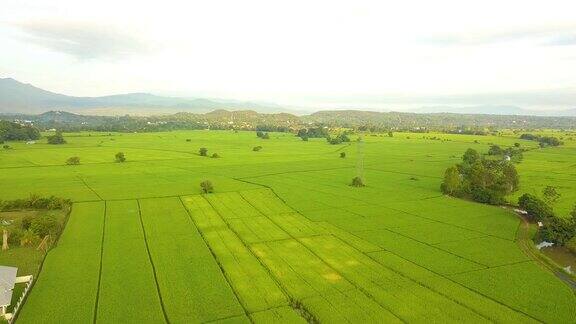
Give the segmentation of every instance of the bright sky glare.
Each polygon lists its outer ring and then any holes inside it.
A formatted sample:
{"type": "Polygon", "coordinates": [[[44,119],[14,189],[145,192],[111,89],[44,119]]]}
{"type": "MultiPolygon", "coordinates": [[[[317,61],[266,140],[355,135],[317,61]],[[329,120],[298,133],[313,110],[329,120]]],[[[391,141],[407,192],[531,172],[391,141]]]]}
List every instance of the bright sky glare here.
{"type": "Polygon", "coordinates": [[[388,109],[397,106],[445,104],[450,97],[455,104],[512,104],[539,109],[576,109],[576,0],[552,0],[416,1],[260,0],[160,1],[2,0],[0,15],[0,77],[12,77],[48,90],[71,95],[93,96],[132,92],[150,92],[163,95],[269,101],[281,104],[322,108],[341,107],[374,107],[388,109]]]}

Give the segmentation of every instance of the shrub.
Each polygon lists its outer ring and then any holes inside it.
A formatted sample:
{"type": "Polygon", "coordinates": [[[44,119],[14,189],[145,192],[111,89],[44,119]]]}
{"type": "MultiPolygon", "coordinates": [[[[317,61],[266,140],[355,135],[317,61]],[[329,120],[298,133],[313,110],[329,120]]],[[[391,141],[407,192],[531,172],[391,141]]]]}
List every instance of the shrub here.
{"type": "Polygon", "coordinates": [[[66,142],[62,135],[62,133],[58,131],[55,135],[48,136],[47,138],[48,144],[58,145],[61,144],[65,144],[66,142]]]}
{"type": "Polygon", "coordinates": [[[202,193],[206,194],[208,193],[212,193],[214,189],[212,184],[211,181],[207,180],[205,180],[201,182],[200,185],[202,193]]]}
{"type": "Polygon", "coordinates": [[[262,146],[257,146],[253,148],[253,151],[257,151],[256,152],[261,150],[262,148],[262,146]]]}
{"type": "Polygon", "coordinates": [[[499,155],[503,154],[503,151],[501,147],[497,145],[492,145],[489,150],[488,153],[490,155],[499,155]]]}
{"type": "Polygon", "coordinates": [[[3,149],[7,150],[11,148],[9,145],[3,145],[3,149]]]}
{"type": "Polygon", "coordinates": [[[44,216],[37,217],[32,220],[29,230],[33,232],[38,236],[43,237],[49,234],[56,233],[58,229],[58,225],[57,221],[55,217],[51,215],[42,215],[44,216]]]}
{"type": "Polygon", "coordinates": [[[549,204],[553,204],[560,198],[560,194],[557,192],[555,187],[550,186],[547,186],[543,189],[542,193],[545,201],[549,204]]]}
{"type": "Polygon", "coordinates": [[[19,242],[17,243],[21,246],[32,246],[36,244],[39,240],[39,236],[34,232],[31,230],[21,231],[19,238],[19,242]]]}
{"type": "Polygon", "coordinates": [[[340,152],[340,158],[345,158],[346,157],[346,153],[344,152],[340,152]]]}
{"type": "Polygon", "coordinates": [[[27,230],[29,229],[32,222],[32,221],[35,217],[31,215],[27,215],[23,217],[21,221],[21,227],[23,230],[27,230]]]}
{"type": "Polygon", "coordinates": [[[9,245],[11,245],[16,246],[21,245],[21,237],[23,236],[24,230],[15,228],[17,229],[10,230],[8,236],[8,241],[9,245]]]}
{"type": "Polygon", "coordinates": [[[361,187],[365,186],[363,181],[362,178],[361,178],[357,176],[352,179],[352,181],[351,185],[355,187],[361,187]]]}
{"type": "Polygon", "coordinates": [[[115,157],[115,161],[119,163],[122,163],[126,161],[126,158],[124,153],[123,152],[120,152],[116,153],[115,157]]]}
{"type": "Polygon", "coordinates": [[[75,156],[73,157],[71,157],[67,159],[66,164],[69,165],[79,165],[80,163],[80,158],[75,156]]]}
{"type": "Polygon", "coordinates": [[[211,156],[211,158],[219,158],[220,157],[217,153],[213,153],[211,156]]]}
{"type": "Polygon", "coordinates": [[[199,149],[199,155],[202,156],[207,156],[208,150],[208,149],[203,147],[199,149]]]}
{"type": "Polygon", "coordinates": [[[186,142],[191,142],[191,139],[186,139],[186,142]]]}
{"type": "Polygon", "coordinates": [[[7,201],[0,201],[0,211],[7,211],[23,209],[63,209],[71,205],[71,201],[67,199],[60,198],[52,196],[50,197],[40,197],[36,195],[32,195],[27,199],[19,199],[7,201]]]}

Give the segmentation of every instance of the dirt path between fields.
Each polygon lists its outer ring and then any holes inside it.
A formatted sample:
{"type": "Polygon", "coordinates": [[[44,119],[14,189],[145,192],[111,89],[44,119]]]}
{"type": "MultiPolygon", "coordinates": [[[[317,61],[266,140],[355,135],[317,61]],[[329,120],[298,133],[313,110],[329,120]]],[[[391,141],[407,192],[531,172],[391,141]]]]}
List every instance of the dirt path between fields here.
{"type": "Polygon", "coordinates": [[[534,244],[529,236],[530,227],[530,223],[522,216],[518,215],[521,221],[517,235],[517,243],[521,250],[528,256],[532,259],[539,265],[546,270],[550,271],[557,277],[573,289],[576,294],[576,280],[572,277],[555,266],[551,264],[541,256],[539,251],[535,250],[534,244]]]}

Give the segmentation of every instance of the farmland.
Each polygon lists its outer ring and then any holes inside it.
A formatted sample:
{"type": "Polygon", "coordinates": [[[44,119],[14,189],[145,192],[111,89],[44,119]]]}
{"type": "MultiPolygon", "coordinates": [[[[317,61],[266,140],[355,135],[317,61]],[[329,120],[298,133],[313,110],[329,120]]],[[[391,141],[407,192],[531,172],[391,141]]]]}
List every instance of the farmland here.
{"type": "Polygon", "coordinates": [[[302,140],[289,133],[270,133],[270,139],[257,138],[254,132],[214,131],[178,131],[155,133],[65,133],[66,145],[10,143],[12,149],[0,151],[0,197],[6,200],[26,197],[31,193],[69,198],[75,203],[57,246],[48,253],[38,278],[16,322],[21,323],[147,323],[199,323],[216,322],[239,323],[370,322],[533,322],[572,323],[576,317],[576,298],[572,289],[522,252],[516,243],[520,219],[509,210],[444,196],[439,188],[445,168],[458,162],[463,152],[470,147],[484,153],[492,142],[506,147],[519,143],[528,150],[517,167],[522,181],[520,191],[507,199],[514,202],[522,192],[539,193],[545,185],[556,185],[561,195],[554,207],[558,214],[566,217],[576,201],[576,141],[566,140],[564,146],[539,149],[537,142],[521,140],[512,133],[501,136],[458,135],[397,133],[391,136],[364,136],[363,149],[365,188],[350,187],[349,182],[356,174],[357,142],[329,145],[324,139],[302,140]],[[199,183],[210,179],[215,192],[201,195],[199,183]],[[198,153],[203,146],[220,158],[202,157],[198,153]],[[80,165],[65,165],[66,158],[79,156],[80,165]],[[115,163],[114,154],[124,152],[127,162],[115,163]]]}

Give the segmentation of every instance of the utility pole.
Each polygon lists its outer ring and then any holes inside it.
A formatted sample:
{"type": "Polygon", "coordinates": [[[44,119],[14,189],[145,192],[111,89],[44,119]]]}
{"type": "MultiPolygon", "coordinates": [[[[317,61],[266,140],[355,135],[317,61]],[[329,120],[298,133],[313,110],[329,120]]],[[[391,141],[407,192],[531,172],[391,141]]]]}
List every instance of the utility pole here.
{"type": "Polygon", "coordinates": [[[361,136],[360,135],[357,141],[357,150],[356,171],[356,176],[361,179],[364,184],[364,143],[361,136]]]}

